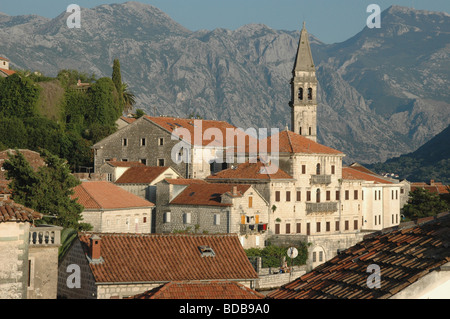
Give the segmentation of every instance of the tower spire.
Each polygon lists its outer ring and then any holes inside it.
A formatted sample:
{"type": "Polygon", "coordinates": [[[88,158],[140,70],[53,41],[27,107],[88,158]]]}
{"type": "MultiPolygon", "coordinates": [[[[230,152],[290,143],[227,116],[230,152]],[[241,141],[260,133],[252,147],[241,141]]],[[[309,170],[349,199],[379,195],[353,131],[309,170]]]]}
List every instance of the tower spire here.
{"type": "Polygon", "coordinates": [[[312,55],[307,30],[303,21],[303,27],[300,33],[300,37],[297,52],[295,59],[293,71],[293,77],[291,83],[291,129],[296,133],[304,136],[314,141],[317,139],[317,126],[316,122],[317,114],[317,80],[315,71],[315,67],[312,55]]]}

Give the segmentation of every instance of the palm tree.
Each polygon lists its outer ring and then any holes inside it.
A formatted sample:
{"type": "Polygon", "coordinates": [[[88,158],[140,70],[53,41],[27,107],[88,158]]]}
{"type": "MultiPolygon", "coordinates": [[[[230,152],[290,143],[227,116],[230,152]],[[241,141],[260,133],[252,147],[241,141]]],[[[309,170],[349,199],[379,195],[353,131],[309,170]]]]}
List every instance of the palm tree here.
{"type": "Polygon", "coordinates": [[[122,83],[122,92],[124,104],[124,111],[128,113],[132,108],[135,103],[136,103],[135,99],[135,95],[130,91],[127,83],[122,83]]]}

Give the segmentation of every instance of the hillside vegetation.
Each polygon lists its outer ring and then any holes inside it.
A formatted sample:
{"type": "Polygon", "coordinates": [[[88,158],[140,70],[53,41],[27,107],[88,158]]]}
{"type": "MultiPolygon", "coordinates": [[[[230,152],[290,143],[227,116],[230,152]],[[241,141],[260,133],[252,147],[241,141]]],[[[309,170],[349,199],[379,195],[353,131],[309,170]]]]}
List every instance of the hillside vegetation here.
{"type": "Polygon", "coordinates": [[[19,71],[15,74],[6,78],[0,78],[0,150],[17,148],[34,150],[40,152],[43,148],[51,153],[67,160],[72,170],[76,170],[82,167],[91,167],[93,160],[92,145],[103,138],[113,133],[116,129],[116,120],[121,116],[124,105],[111,78],[105,77],[96,79],[94,75],[90,76],[75,70],[61,70],[55,78],[42,76],[23,71],[19,71]],[[86,85],[77,86],[79,80],[86,85]]]}

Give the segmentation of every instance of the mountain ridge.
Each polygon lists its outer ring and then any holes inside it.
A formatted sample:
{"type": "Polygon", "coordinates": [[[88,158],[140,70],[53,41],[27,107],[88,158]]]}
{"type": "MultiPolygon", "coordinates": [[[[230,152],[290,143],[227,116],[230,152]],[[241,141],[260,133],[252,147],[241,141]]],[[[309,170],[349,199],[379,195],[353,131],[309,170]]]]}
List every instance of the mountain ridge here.
{"type": "MultiPolygon", "coordinates": [[[[300,32],[276,30],[262,24],[245,25],[235,30],[222,29],[191,31],[176,22],[156,7],[135,2],[121,4],[103,5],[90,9],[82,9],[82,30],[66,28],[65,22],[70,13],[63,13],[54,19],[30,18],[23,23],[0,28],[1,54],[9,58],[18,68],[37,70],[50,75],[56,74],[59,69],[71,68],[100,76],[110,76],[113,58],[121,60],[122,77],[136,95],[138,108],[143,108],[148,114],[185,117],[193,113],[206,118],[225,120],[239,127],[276,127],[283,129],[290,121],[290,79],[300,32]]],[[[431,12],[419,13],[421,19],[429,18],[424,25],[429,26],[432,20],[438,21],[442,32],[437,34],[434,29],[414,33],[414,28],[400,28],[401,25],[414,25],[417,18],[411,17],[412,8],[390,7],[382,13],[382,31],[365,29],[342,43],[325,44],[310,34],[310,40],[319,83],[318,102],[318,141],[347,153],[347,162],[356,161],[363,163],[377,162],[413,151],[444,129],[450,122],[450,104],[446,103],[449,71],[444,63],[450,53],[450,46],[439,45],[450,41],[439,21],[449,26],[449,15],[431,12]],[[416,55],[413,43],[428,41],[429,45],[416,55]],[[410,52],[406,52],[398,43],[406,43],[410,52]],[[419,66],[411,69],[410,64],[419,66]]]]}

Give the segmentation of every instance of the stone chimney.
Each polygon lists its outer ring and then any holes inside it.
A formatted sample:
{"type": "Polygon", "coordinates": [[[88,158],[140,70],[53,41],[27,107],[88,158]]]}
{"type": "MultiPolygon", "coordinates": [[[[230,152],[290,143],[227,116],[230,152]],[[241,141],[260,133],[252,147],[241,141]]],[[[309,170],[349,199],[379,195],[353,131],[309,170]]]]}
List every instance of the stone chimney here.
{"type": "Polygon", "coordinates": [[[90,245],[91,251],[90,249],[91,255],[91,259],[94,260],[99,260],[101,257],[101,239],[98,235],[94,235],[90,238],[90,242],[91,246],[90,245]]]}

